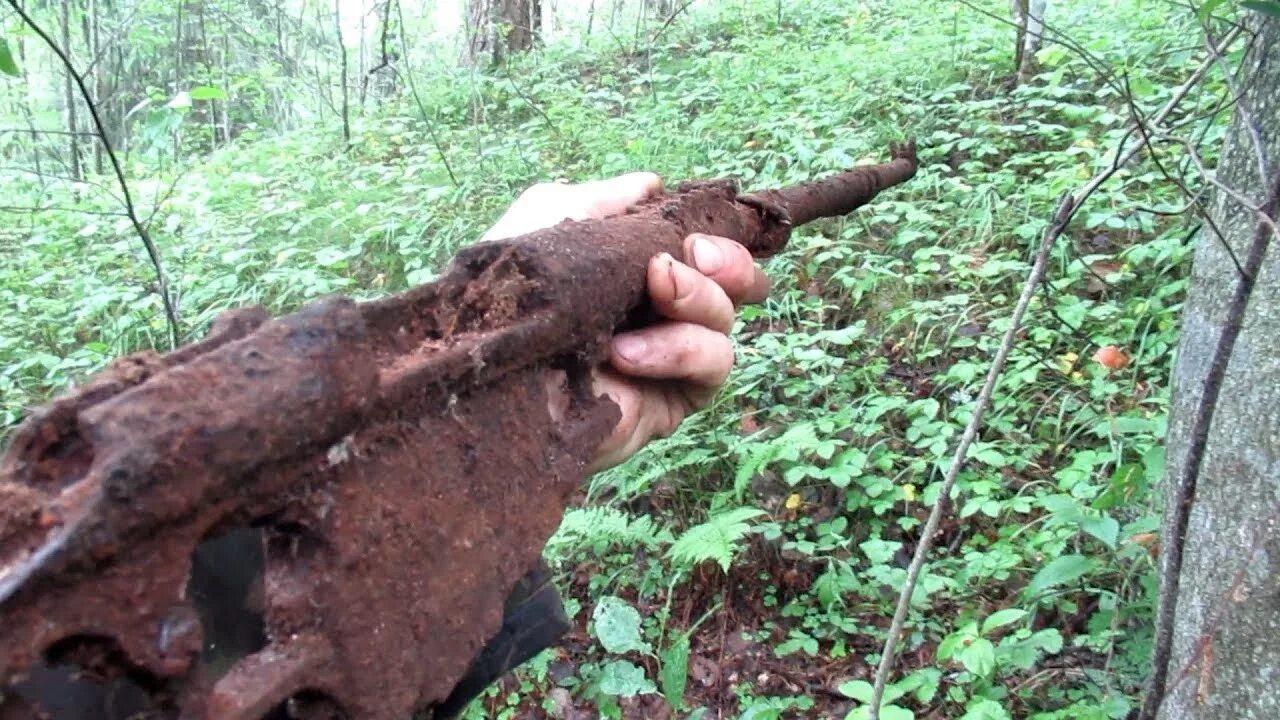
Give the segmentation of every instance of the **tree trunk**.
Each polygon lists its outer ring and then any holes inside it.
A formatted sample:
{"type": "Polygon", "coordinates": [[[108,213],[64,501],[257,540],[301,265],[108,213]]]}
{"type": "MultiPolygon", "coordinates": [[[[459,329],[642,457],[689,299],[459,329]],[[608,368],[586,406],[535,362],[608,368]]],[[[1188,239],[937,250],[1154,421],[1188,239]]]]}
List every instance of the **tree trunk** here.
{"type": "Polygon", "coordinates": [[[232,139],[232,126],[230,116],[230,103],[231,82],[229,69],[231,61],[230,54],[230,33],[226,21],[226,15],[220,13],[219,23],[222,40],[219,65],[221,72],[221,89],[227,94],[227,98],[219,103],[219,122],[221,130],[223,143],[228,145],[232,139]]]}
{"type": "MultiPolygon", "coordinates": [[[[183,79],[184,61],[186,53],[186,41],[184,32],[185,22],[185,0],[179,0],[176,10],[175,26],[174,57],[171,88],[169,88],[171,93],[176,93],[181,86],[183,79]]],[[[173,157],[176,164],[181,155],[182,133],[181,127],[173,129],[172,140],[173,157]]]]}
{"type": "Polygon", "coordinates": [[[368,12],[364,12],[362,7],[358,31],[359,40],[357,58],[357,75],[361,80],[357,103],[361,114],[364,113],[367,94],[368,80],[368,69],[370,64],[367,57],[368,45],[366,37],[368,12]]]}
{"type": "Polygon", "coordinates": [[[1036,55],[1043,45],[1044,19],[1048,4],[1048,0],[1029,0],[1026,5],[1025,30],[1022,40],[1022,45],[1018,67],[1018,84],[1022,83],[1037,71],[1036,55]]]}
{"type": "MultiPolygon", "coordinates": [[[[92,65],[86,70],[92,74],[93,102],[97,105],[99,112],[108,118],[114,118],[116,114],[108,111],[106,104],[105,78],[107,74],[106,62],[101,45],[100,30],[101,21],[97,0],[89,0],[88,11],[85,17],[86,40],[92,65]]],[[[94,142],[93,147],[94,165],[95,173],[102,175],[105,171],[105,161],[102,142],[94,142]]],[[[120,122],[107,121],[113,135],[119,132],[120,122]]],[[[107,140],[114,142],[114,137],[107,140]]]]}
{"type": "MultiPolygon", "coordinates": [[[[66,109],[65,117],[70,151],[70,168],[72,177],[78,181],[83,179],[83,174],[78,132],[77,99],[74,81],[70,69],[64,68],[64,100],[66,109]]],[[[71,11],[70,0],[61,0],[60,26],[62,47],[68,57],[73,57],[71,42],[71,11]]]]}
{"type": "Polygon", "coordinates": [[[468,0],[466,21],[467,41],[461,60],[464,64],[474,66],[488,60],[494,64],[500,64],[509,54],[526,51],[533,47],[538,37],[538,28],[534,21],[541,23],[541,0],[468,0]]]}
{"type": "MultiPolygon", "coordinates": [[[[196,70],[202,75],[211,72],[212,64],[212,55],[209,44],[206,17],[206,6],[204,2],[195,4],[199,9],[199,30],[201,38],[201,44],[200,61],[196,70]]],[[[218,102],[216,99],[208,101],[205,111],[210,136],[209,141],[209,150],[217,148],[218,133],[217,110],[218,102]]],[[[202,81],[207,81],[204,77],[200,77],[202,81]]]]}
{"type": "Polygon", "coordinates": [[[661,20],[665,20],[674,12],[675,8],[674,0],[645,0],[646,6],[653,11],[655,17],[661,20]]]}
{"type": "Polygon", "coordinates": [[[351,138],[348,78],[348,59],[342,31],[341,18],[341,0],[334,0],[333,11],[334,24],[340,61],[341,105],[341,114],[343,137],[344,143],[349,145],[351,138]]]}
{"type": "Polygon", "coordinates": [[[1014,61],[1015,77],[1014,82],[1015,86],[1025,81],[1027,77],[1035,73],[1037,68],[1035,58],[1043,43],[1044,19],[1049,0],[1011,0],[1010,6],[1012,21],[1016,28],[1014,61]]]}
{"type": "MultiPolygon", "coordinates": [[[[1264,258],[1220,394],[1187,527],[1184,560],[1179,576],[1173,649],[1161,720],[1217,719],[1264,720],[1280,717],[1280,520],[1280,343],[1280,244],[1274,241],[1264,258]]],[[[1202,232],[1197,244],[1174,374],[1166,486],[1180,475],[1190,441],[1191,423],[1239,274],[1221,244],[1210,232],[1202,232]]],[[[1244,70],[1245,102],[1259,126],[1270,172],[1280,169],[1280,20],[1252,14],[1260,31],[1244,70]]],[[[1261,183],[1252,142],[1237,113],[1217,173],[1219,180],[1260,204],[1271,182],[1261,183]]],[[[1245,259],[1257,224],[1256,215],[1219,192],[1210,212],[1238,258],[1245,259]]],[[[1166,488],[1166,527],[1176,506],[1166,488]]]]}

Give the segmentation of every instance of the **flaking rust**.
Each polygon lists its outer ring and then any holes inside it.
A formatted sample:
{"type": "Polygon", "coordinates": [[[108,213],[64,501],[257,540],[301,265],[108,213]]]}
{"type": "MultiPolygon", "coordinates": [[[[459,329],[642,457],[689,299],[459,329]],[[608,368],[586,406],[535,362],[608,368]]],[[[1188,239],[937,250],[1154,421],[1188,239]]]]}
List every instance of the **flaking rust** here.
{"type": "MultiPolygon", "coordinates": [[[[91,669],[105,681],[124,676],[146,691],[149,716],[257,720],[286,700],[356,718],[402,720],[444,698],[500,623],[505,595],[538,559],[588,461],[620,416],[614,404],[589,392],[589,372],[613,333],[644,305],[645,266],[656,252],[680,254],[683,237],[698,231],[737,239],[761,257],[780,251],[794,226],[851,211],[916,173],[915,146],[893,147],[893,159],[807,185],[743,196],[727,181],[687,184],[620,217],[563,224],[514,239],[476,244],[459,253],[439,281],[366,305],[330,298],[275,320],[259,309],[234,310],[217,321],[206,339],[163,356],[148,352],[121,359],[81,387],[31,414],[0,461],[0,686],[21,686],[35,667],[67,661],[91,669]],[[262,528],[266,569],[259,595],[267,645],[213,674],[199,662],[204,630],[187,592],[193,552],[202,540],[247,524],[262,528]],[[549,417],[545,373],[565,370],[574,396],[564,420],[549,417]]],[[[0,717],[23,717],[23,699],[10,692],[0,717]]]]}

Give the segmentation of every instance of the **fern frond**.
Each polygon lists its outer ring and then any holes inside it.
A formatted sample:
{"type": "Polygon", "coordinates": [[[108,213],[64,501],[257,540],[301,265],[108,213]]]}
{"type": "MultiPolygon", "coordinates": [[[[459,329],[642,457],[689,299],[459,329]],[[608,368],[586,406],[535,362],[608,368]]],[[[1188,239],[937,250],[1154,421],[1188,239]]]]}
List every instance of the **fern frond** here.
{"type": "Polygon", "coordinates": [[[674,542],[668,552],[674,563],[690,568],[709,560],[715,561],[726,573],[738,548],[738,543],[752,528],[746,522],[766,513],[760,509],[748,507],[739,507],[720,514],[701,524],[688,529],[674,542]]]}
{"type": "Polygon", "coordinates": [[[597,554],[602,553],[612,547],[642,547],[650,550],[673,541],[671,532],[648,516],[632,516],[620,510],[609,507],[589,507],[571,509],[567,511],[558,530],[545,546],[549,554],[567,555],[576,550],[589,549],[597,554]]]}

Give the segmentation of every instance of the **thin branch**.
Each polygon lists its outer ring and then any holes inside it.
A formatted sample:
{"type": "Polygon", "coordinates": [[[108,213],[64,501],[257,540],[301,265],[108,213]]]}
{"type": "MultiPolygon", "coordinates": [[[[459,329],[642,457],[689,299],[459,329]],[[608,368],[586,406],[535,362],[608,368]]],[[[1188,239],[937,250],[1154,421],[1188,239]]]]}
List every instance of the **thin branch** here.
{"type": "Polygon", "coordinates": [[[557,139],[563,138],[555,124],[538,103],[524,92],[511,73],[509,64],[505,67],[507,79],[516,95],[526,102],[544,122],[548,128],[557,139]]]}
{"type": "MultiPolygon", "coordinates": [[[[1148,127],[1133,101],[1127,74],[1124,78],[1126,90],[1125,98],[1133,121],[1142,138],[1143,143],[1149,151],[1148,155],[1157,169],[1168,182],[1178,189],[1181,194],[1188,199],[1187,210],[1196,209],[1198,213],[1204,217],[1221,246],[1227,253],[1238,273],[1243,273],[1243,269],[1234,250],[1219,230],[1209,213],[1199,210],[1199,201],[1204,192],[1203,188],[1198,192],[1193,194],[1183,181],[1168,171],[1160,160],[1160,156],[1154,145],[1152,129],[1148,127]]],[[[1187,147],[1194,157],[1194,147],[1188,143],[1187,147]]]]}
{"type": "Polygon", "coordinates": [[[72,176],[56,174],[49,172],[43,172],[27,168],[15,166],[0,166],[0,171],[9,172],[33,176],[39,178],[42,184],[50,180],[72,185],[82,185],[95,188],[115,202],[123,204],[122,200],[108,187],[95,181],[87,179],[78,180],[72,176]]]}
{"type": "MultiPolygon", "coordinates": [[[[1242,276],[1238,279],[1193,418],[1188,449],[1173,491],[1169,524],[1163,531],[1166,538],[1162,554],[1153,658],[1153,674],[1137,720],[1154,720],[1165,697],[1172,652],[1175,618],[1188,522],[1195,499],[1211,428],[1219,397],[1250,299],[1273,233],[1268,231],[1268,224],[1260,221],[1256,225],[1242,276]]],[[[1280,172],[1271,181],[1267,199],[1259,214],[1273,222],[1280,207],[1280,172]]]]}
{"type": "Polygon", "coordinates": [[[149,232],[138,216],[122,166],[111,144],[102,119],[82,76],[75,68],[69,56],[39,24],[31,17],[17,0],[7,0],[9,4],[28,27],[32,29],[57,56],[75,83],[89,111],[98,135],[98,139],[109,159],[122,193],[125,212],[144,246],[154,269],[157,280],[157,291],[162,300],[168,325],[171,347],[177,347],[180,329],[177,313],[172,301],[159,252],[149,232]]]}
{"type": "MultiPolygon", "coordinates": [[[[869,710],[870,720],[879,720],[880,707],[896,655],[896,649],[919,575],[933,543],[933,537],[949,502],[949,497],[969,448],[977,433],[995,385],[1002,371],[1028,305],[1043,277],[1053,245],[1091,195],[1112,177],[1146,146],[1141,143],[1125,147],[1137,128],[1131,127],[1119,143],[1112,164],[1096,175],[1077,193],[1063,196],[1044,235],[1029,277],[1025,283],[1010,324],[974,406],[973,414],[960,440],[944,479],[939,498],[931,512],[913,556],[886,640],[877,672],[869,710]]],[[[1171,97],[1151,120],[1152,127],[1163,123],[1197,84],[1202,80],[1214,61],[1211,57],[1174,91],[1171,97]]]]}
{"type": "Polygon", "coordinates": [[[434,146],[441,158],[442,163],[451,182],[456,188],[460,184],[452,168],[447,154],[435,127],[435,123],[427,115],[427,109],[418,92],[406,36],[404,16],[402,2],[395,0],[398,20],[397,27],[406,70],[403,74],[410,88],[411,94],[421,114],[429,135],[434,146]]]}
{"type": "Polygon", "coordinates": [[[879,711],[892,667],[896,659],[896,645],[903,629],[913,593],[942,518],[949,506],[950,496],[971,445],[977,436],[984,415],[1018,334],[1023,319],[1037,288],[1045,274],[1052,249],[1069,222],[1076,206],[1076,200],[1068,192],[1061,199],[1052,221],[1045,231],[1030,274],[1025,283],[1004,336],[979,394],[973,405],[972,415],[957,446],[944,478],[938,499],[927,520],[911,562],[888,634],[877,673],[869,710],[870,720],[879,720],[879,711]]]}
{"type": "Polygon", "coordinates": [[[676,18],[683,13],[693,4],[694,0],[687,0],[684,4],[674,10],[665,20],[661,27],[655,33],[649,41],[650,46],[655,45],[662,36],[671,26],[676,18]]]}
{"type": "Polygon", "coordinates": [[[333,9],[333,25],[335,32],[340,60],[340,81],[342,88],[341,107],[342,132],[344,144],[344,150],[349,150],[351,143],[350,109],[348,69],[348,56],[344,41],[341,20],[341,5],[340,0],[334,0],[333,9]]]}
{"type": "Polygon", "coordinates": [[[380,62],[376,65],[366,72],[365,76],[362,80],[362,85],[367,87],[369,78],[381,70],[387,68],[390,64],[390,58],[387,45],[389,32],[391,0],[386,0],[384,7],[384,13],[382,19],[382,26],[380,36],[380,62]]]}
{"type": "MultiPolygon", "coordinates": [[[[1086,48],[1049,24],[1042,21],[1041,37],[1064,46],[1075,53],[1107,84],[1118,92],[1123,91],[1115,81],[1115,74],[1107,68],[1104,62],[1095,56],[1086,48]]],[[[960,4],[980,14],[996,21],[1010,26],[1017,30],[1021,29],[1019,25],[1010,19],[992,12],[975,4],[969,0],[957,0],[960,4]]]]}
{"type": "Polygon", "coordinates": [[[38,213],[48,211],[55,211],[77,213],[88,215],[116,217],[128,217],[127,213],[120,211],[103,211],[56,205],[34,206],[20,206],[0,205],[0,212],[21,213],[38,213]]]}
{"type": "Polygon", "coordinates": [[[86,137],[97,137],[96,132],[86,131],[71,131],[59,129],[19,128],[10,128],[0,128],[0,134],[11,133],[35,135],[85,136],[86,137]]]}
{"type": "Polygon", "coordinates": [[[1274,219],[1274,213],[1267,213],[1265,205],[1272,199],[1268,197],[1263,206],[1259,206],[1240,192],[1218,180],[1215,173],[1207,169],[1202,160],[1192,145],[1184,139],[1178,138],[1164,138],[1184,145],[1197,170],[1204,179],[1240,205],[1255,215],[1259,224],[1269,230],[1280,241],[1280,229],[1274,219]]]}
{"type": "MultiPolygon", "coordinates": [[[[1249,102],[1242,92],[1237,92],[1238,88],[1233,75],[1221,52],[1221,48],[1227,47],[1226,43],[1216,43],[1211,29],[1206,20],[1201,20],[1205,47],[1209,52],[1211,57],[1221,69],[1224,81],[1231,93],[1237,97],[1236,108],[1239,119],[1249,134],[1253,149],[1260,184],[1266,186],[1270,174],[1265,153],[1265,145],[1262,139],[1260,128],[1256,121],[1249,102]]],[[[1231,32],[1236,33],[1241,29],[1237,25],[1231,32]]],[[[1195,6],[1190,4],[1191,10],[1195,12],[1195,6]]]]}

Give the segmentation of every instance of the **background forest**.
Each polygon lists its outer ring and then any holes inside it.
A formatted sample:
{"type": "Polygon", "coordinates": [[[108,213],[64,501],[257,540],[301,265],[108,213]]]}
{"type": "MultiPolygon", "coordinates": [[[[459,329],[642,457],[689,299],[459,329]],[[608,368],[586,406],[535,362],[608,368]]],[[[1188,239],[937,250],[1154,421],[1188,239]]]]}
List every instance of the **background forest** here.
{"type": "Polygon", "coordinates": [[[790,0],[5,0],[0,10],[0,430],[8,434],[29,409],[123,353],[197,339],[220,311],[254,302],[282,312],[329,292],[369,299],[428,281],[457,248],[475,240],[524,187],[550,179],[586,180],[641,169],[679,180],[733,176],[752,189],[789,184],[886,156],[888,142],[918,137],[922,166],[915,179],[846,219],[806,226],[766,268],[776,287],[766,304],[743,309],[736,333],[738,366],[717,402],[627,465],[594,477],[547,548],[577,628],[563,648],[545,652],[470,707],[466,717],[866,717],[876,668],[915,547],[1041,239],[1062,195],[1112,170],[1057,243],[966,465],[910,604],[882,719],[1119,719],[1136,711],[1152,662],[1160,499],[1179,313],[1186,295],[1199,202],[1232,118],[1232,74],[1247,46],[1231,28],[1241,13],[1275,14],[1277,3],[1082,0],[1048,6],[1043,44],[1035,17],[1045,5],[988,1],[790,0]],[[1168,103],[1164,124],[1190,140],[1116,161],[1116,148],[1168,103]],[[1224,38],[1217,62],[1206,51],[1205,34],[1224,38]]]}

